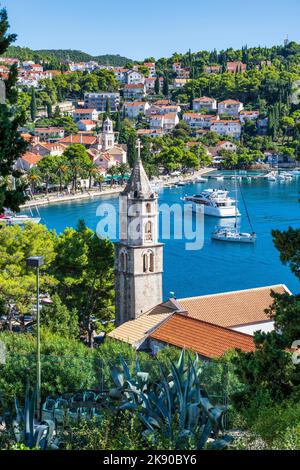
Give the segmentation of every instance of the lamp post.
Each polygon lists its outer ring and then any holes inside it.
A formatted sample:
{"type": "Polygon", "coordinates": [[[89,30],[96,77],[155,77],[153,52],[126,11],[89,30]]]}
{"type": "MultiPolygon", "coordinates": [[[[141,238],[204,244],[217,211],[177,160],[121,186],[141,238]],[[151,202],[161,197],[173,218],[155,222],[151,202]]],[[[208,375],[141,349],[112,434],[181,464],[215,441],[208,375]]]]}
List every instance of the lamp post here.
{"type": "Polygon", "coordinates": [[[41,369],[40,346],[40,313],[39,290],[39,274],[40,268],[44,263],[44,257],[40,256],[34,256],[26,259],[27,266],[36,268],[36,312],[37,334],[37,352],[36,350],[37,358],[36,356],[37,362],[36,366],[37,368],[36,373],[37,403],[36,401],[37,415],[38,419],[40,419],[41,397],[41,369]]]}

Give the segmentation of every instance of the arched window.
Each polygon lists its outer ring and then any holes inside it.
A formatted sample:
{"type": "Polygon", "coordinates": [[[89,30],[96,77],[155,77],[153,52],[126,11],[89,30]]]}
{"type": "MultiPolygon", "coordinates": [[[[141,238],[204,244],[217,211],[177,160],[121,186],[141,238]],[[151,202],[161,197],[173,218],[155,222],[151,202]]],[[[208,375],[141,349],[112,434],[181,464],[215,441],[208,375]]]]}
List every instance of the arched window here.
{"type": "Polygon", "coordinates": [[[150,272],[154,272],[154,253],[150,250],[146,251],[148,252],[144,252],[143,257],[143,272],[146,273],[150,272]]]}
{"type": "Polygon", "coordinates": [[[150,221],[148,221],[145,226],[145,240],[147,241],[151,241],[153,240],[152,231],[152,222],[150,221]]]}
{"type": "Polygon", "coordinates": [[[151,213],[151,205],[152,204],[148,203],[146,205],[146,211],[147,213],[151,213]]]}

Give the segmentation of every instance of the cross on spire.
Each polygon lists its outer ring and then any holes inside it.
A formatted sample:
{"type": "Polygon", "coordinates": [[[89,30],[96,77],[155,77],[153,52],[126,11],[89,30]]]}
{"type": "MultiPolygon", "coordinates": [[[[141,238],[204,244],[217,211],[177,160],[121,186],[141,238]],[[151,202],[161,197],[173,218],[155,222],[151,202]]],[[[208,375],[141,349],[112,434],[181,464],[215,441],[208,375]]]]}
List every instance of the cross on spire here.
{"type": "Polygon", "coordinates": [[[141,140],[139,139],[137,139],[136,147],[138,151],[137,159],[140,160],[141,160],[141,150],[143,147],[141,144],[141,140]]]}

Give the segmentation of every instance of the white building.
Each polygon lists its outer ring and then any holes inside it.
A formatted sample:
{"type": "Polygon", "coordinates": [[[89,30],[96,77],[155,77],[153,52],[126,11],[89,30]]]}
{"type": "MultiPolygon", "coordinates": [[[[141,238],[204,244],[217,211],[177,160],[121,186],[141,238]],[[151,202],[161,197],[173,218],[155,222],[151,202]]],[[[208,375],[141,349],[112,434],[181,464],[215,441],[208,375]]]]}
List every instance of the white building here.
{"type": "Polygon", "coordinates": [[[124,108],[125,116],[126,116],[132,119],[136,118],[141,114],[145,115],[150,106],[148,102],[138,101],[134,101],[132,102],[125,102],[124,104],[124,108]]]}
{"type": "Polygon", "coordinates": [[[120,103],[120,94],[117,92],[109,93],[111,92],[103,92],[101,93],[85,93],[84,98],[84,104],[86,108],[93,108],[100,112],[105,112],[106,109],[107,101],[109,102],[110,110],[112,112],[118,111],[120,103]]]}
{"type": "Polygon", "coordinates": [[[142,83],[138,84],[127,84],[124,86],[123,93],[124,99],[141,99],[145,96],[146,92],[145,85],[142,83]]]}
{"type": "Polygon", "coordinates": [[[244,104],[239,101],[230,99],[229,100],[225,100],[218,103],[218,114],[221,114],[219,115],[225,114],[233,116],[239,116],[239,114],[243,109],[243,105],[244,104]]]}
{"type": "Polygon", "coordinates": [[[153,62],[149,63],[144,63],[144,67],[148,67],[147,68],[149,72],[149,77],[156,77],[156,70],[155,63],[151,63],[153,62]]]}
{"type": "Polygon", "coordinates": [[[193,110],[196,112],[200,112],[204,110],[211,111],[216,111],[217,109],[217,102],[214,98],[206,97],[205,96],[203,97],[194,99],[193,102],[193,110]]]}
{"type": "Polygon", "coordinates": [[[82,119],[77,124],[77,126],[80,132],[81,131],[89,132],[95,129],[97,125],[97,124],[95,121],[82,119]]]}
{"type": "Polygon", "coordinates": [[[234,138],[239,139],[241,135],[241,124],[239,120],[217,120],[212,123],[210,130],[215,132],[219,134],[220,135],[229,136],[234,138]]]}
{"type": "Polygon", "coordinates": [[[126,75],[126,83],[129,84],[144,84],[145,82],[145,78],[143,74],[135,70],[129,70],[126,75]]]}
{"type": "Polygon", "coordinates": [[[83,108],[77,108],[73,113],[73,119],[77,122],[82,120],[86,120],[97,121],[98,119],[98,112],[96,109],[88,108],[89,109],[83,108]]]}
{"type": "Polygon", "coordinates": [[[188,124],[189,124],[191,128],[204,129],[210,129],[211,126],[213,122],[219,119],[218,116],[212,115],[208,115],[196,113],[185,113],[183,116],[183,120],[188,124]]]}
{"type": "Polygon", "coordinates": [[[245,119],[248,119],[252,121],[256,121],[258,119],[259,115],[259,111],[255,111],[255,110],[250,111],[242,110],[240,113],[240,120],[243,125],[245,123],[245,119]]]}

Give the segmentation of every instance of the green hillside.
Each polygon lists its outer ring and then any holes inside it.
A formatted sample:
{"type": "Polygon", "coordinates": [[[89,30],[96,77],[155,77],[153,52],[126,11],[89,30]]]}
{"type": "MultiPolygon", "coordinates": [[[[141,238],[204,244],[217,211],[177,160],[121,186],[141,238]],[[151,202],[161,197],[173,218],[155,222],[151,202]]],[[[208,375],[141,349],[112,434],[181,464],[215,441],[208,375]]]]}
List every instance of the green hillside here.
{"type": "Polygon", "coordinates": [[[16,46],[10,46],[5,55],[7,57],[15,57],[21,60],[32,60],[36,61],[51,60],[55,62],[60,62],[66,60],[70,60],[75,62],[88,61],[93,60],[98,62],[104,65],[123,66],[126,64],[131,62],[131,59],[117,55],[107,54],[105,55],[93,56],[84,52],[76,50],[33,50],[28,48],[16,46]]]}

